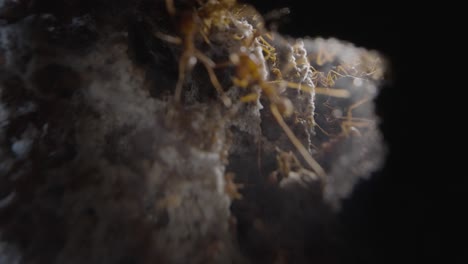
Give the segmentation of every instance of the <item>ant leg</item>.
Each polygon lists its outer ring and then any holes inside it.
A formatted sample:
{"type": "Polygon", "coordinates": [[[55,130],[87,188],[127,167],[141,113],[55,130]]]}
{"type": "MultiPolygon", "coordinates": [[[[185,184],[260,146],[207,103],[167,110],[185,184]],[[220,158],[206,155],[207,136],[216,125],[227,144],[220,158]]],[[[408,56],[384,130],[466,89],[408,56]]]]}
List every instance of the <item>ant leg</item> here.
{"type": "MultiPolygon", "coordinates": [[[[348,71],[341,65],[339,65],[336,69],[337,74],[339,71],[343,72],[343,74],[347,76],[350,75],[348,71]]],[[[342,74],[341,76],[343,76],[342,74]]]]}
{"type": "Polygon", "coordinates": [[[328,137],[331,137],[331,134],[329,133],[324,129],[317,123],[315,123],[315,127],[316,125],[322,132],[323,133],[328,137]]]}
{"type": "MultiPolygon", "coordinates": [[[[332,89],[321,87],[312,87],[304,84],[300,84],[292,82],[286,82],[287,87],[290,88],[294,89],[298,89],[305,92],[311,93],[315,91],[316,94],[328,95],[329,96],[341,98],[348,98],[350,95],[349,91],[345,89],[332,89]]],[[[268,83],[280,83],[285,81],[280,80],[279,81],[275,81],[267,82],[268,83]]]]}
{"type": "Polygon", "coordinates": [[[351,121],[345,120],[347,121],[343,121],[341,125],[342,133],[342,135],[346,136],[346,137],[350,135],[351,134],[353,134],[359,137],[363,136],[362,135],[359,130],[355,127],[353,121],[351,121]]]}
{"type": "Polygon", "coordinates": [[[347,113],[348,120],[351,120],[352,118],[352,110],[353,110],[363,104],[370,100],[367,96],[366,98],[364,98],[357,102],[351,105],[348,110],[347,113]]]}
{"type": "Polygon", "coordinates": [[[272,34],[268,32],[268,33],[263,34],[268,38],[273,41],[274,39],[273,35],[272,34]]]}
{"type": "Polygon", "coordinates": [[[359,136],[361,136],[361,132],[357,129],[360,127],[367,127],[371,126],[374,122],[373,120],[370,120],[362,118],[352,118],[352,120],[349,120],[346,116],[346,120],[342,122],[341,127],[343,131],[343,134],[347,135],[351,132],[359,136]]]}
{"type": "Polygon", "coordinates": [[[195,56],[199,59],[206,69],[208,73],[211,82],[220,95],[222,100],[225,105],[225,106],[229,107],[232,103],[230,99],[225,95],[222,87],[217,78],[215,73],[213,69],[214,69],[216,65],[215,64],[212,60],[200,52],[195,52],[195,56]]]}
{"type": "Polygon", "coordinates": [[[350,94],[348,90],[344,89],[332,89],[321,87],[315,87],[315,93],[317,94],[330,96],[340,98],[349,98],[350,96],[350,94]]]}
{"type": "Polygon", "coordinates": [[[186,71],[188,62],[190,59],[190,55],[187,54],[189,53],[184,52],[181,57],[179,61],[179,74],[175,90],[175,99],[176,103],[180,103],[181,101],[181,97],[182,93],[183,85],[185,81],[186,71]]]}
{"type": "Polygon", "coordinates": [[[364,123],[360,122],[353,121],[352,110],[353,110],[363,104],[370,100],[368,97],[366,97],[355,103],[351,105],[348,109],[347,113],[346,120],[342,122],[341,126],[344,134],[347,135],[351,132],[353,132],[359,136],[361,136],[361,134],[357,128],[354,126],[362,126],[363,124],[364,123]]]}
{"type": "Polygon", "coordinates": [[[240,98],[240,101],[244,103],[255,101],[259,98],[259,95],[256,93],[250,93],[250,94],[243,96],[240,98]]]}
{"type": "Polygon", "coordinates": [[[182,40],[181,38],[169,35],[160,32],[156,32],[154,33],[156,37],[162,40],[172,44],[180,45],[182,44],[182,40]]]}
{"type": "Polygon", "coordinates": [[[312,169],[314,170],[317,175],[323,179],[327,176],[324,170],[320,165],[310,154],[288,126],[285,122],[280,113],[277,106],[274,104],[270,104],[270,110],[280,126],[293,144],[312,169]]]}

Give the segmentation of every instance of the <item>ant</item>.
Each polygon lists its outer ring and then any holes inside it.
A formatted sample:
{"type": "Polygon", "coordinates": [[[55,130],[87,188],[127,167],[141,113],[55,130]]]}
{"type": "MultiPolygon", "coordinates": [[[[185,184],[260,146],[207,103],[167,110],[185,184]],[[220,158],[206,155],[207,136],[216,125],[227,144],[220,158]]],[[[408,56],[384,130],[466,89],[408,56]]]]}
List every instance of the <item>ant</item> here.
{"type": "MultiPolygon", "coordinates": [[[[343,120],[340,124],[341,132],[337,135],[333,135],[328,132],[318,124],[315,125],[322,131],[323,135],[324,133],[328,138],[332,137],[336,139],[339,138],[347,138],[352,135],[360,137],[363,136],[358,128],[370,127],[375,121],[370,119],[355,117],[353,117],[352,111],[357,108],[366,103],[370,101],[369,97],[366,97],[349,106],[346,112],[346,116],[342,117],[343,116],[336,116],[332,119],[337,120],[343,120]]],[[[324,103],[325,106],[329,108],[333,108],[329,106],[324,103]]]]}
{"type": "MultiPolygon", "coordinates": [[[[214,71],[216,64],[211,59],[196,48],[195,43],[195,39],[197,35],[202,33],[202,29],[200,28],[201,22],[196,12],[186,10],[181,12],[179,26],[181,37],[170,36],[159,32],[155,33],[156,37],[173,44],[179,45],[183,45],[183,51],[179,60],[178,70],[179,74],[175,90],[175,99],[176,103],[180,103],[184,83],[185,83],[186,74],[195,66],[199,60],[205,68],[212,84],[220,95],[223,102],[228,108],[231,104],[231,100],[225,95],[222,87],[214,71]]],[[[166,0],[166,7],[170,16],[175,16],[176,12],[173,0],[166,0]]]]}
{"type": "MultiPolygon", "coordinates": [[[[231,59],[234,65],[236,65],[236,76],[233,81],[238,86],[244,88],[250,87],[256,85],[261,89],[262,93],[266,96],[270,103],[270,110],[273,116],[291,142],[299,152],[304,159],[317,175],[323,178],[326,176],[324,169],[319,164],[310,154],[286,123],[283,118],[283,116],[288,117],[292,115],[294,109],[292,103],[288,98],[280,96],[275,86],[271,83],[264,80],[260,71],[261,67],[255,56],[248,54],[245,48],[241,48],[241,51],[237,54],[231,55],[231,59]]],[[[252,93],[245,96],[241,97],[240,101],[245,102],[253,101],[257,100],[259,95],[256,93],[252,93]]]]}
{"type": "Polygon", "coordinates": [[[372,122],[372,120],[370,120],[362,118],[356,118],[352,116],[352,111],[370,100],[368,97],[366,97],[353,104],[348,108],[346,117],[340,117],[340,119],[344,119],[345,120],[341,123],[342,133],[344,136],[348,136],[352,133],[358,136],[361,136],[361,134],[359,130],[358,131],[358,127],[368,127],[372,122]]]}
{"type": "MultiPolygon", "coordinates": [[[[281,72],[276,66],[277,55],[276,50],[265,38],[274,39],[269,33],[262,34],[261,22],[257,24],[252,34],[248,33],[244,27],[244,23],[236,20],[241,12],[251,12],[250,8],[238,7],[235,0],[222,0],[214,2],[198,2],[202,8],[192,11],[187,10],[181,11],[179,23],[181,36],[177,37],[167,36],[157,32],[157,37],[172,43],[184,46],[179,63],[179,76],[176,86],[175,101],[180,103],[182,90],[186,74],[199,60],[206,69],[213,85],[220,95],[223,102],[227,107],[231,106],[231,100],[225,95],[213,69],[219,67],[208,57],[198,50],[195,44],[196,37],[201,35],[205,37],[205,41],[209,42],[207,35],[211,26],[219,22],[226,26],[232,25],[242,34],[238,36],[234,35],[232,40],[237,40],[240,45],[239,51],[231,53],[229,66],[234,66],[235,74],[233,84],[241,88],[259,88],[261,92],[268,100],[270,104],[269,108],[274,118],[291,142],[314,172],[320,177],[325,177],[325,171],[304,146],[285,122],[283,117],[290,117],[294,111],[293,103],[287,98],[280,95],[280,88],[291,88],[310,93],[322,93],[330,96],[349,97],[349,91],[341,89],[318,88],[299,83],[290,82],[282,79],[281,72]],[[261,61],[261,56],[265,61],[269,60],[273,65],[273,73],[279,79],[272,81],[266,81],[265,68],[261,61]],[[252,45],[258,46],[255,50],[251,52],[252,45]],[[234,13],[237,9],[239,14],[234,13]]],[[[257,101],[261,94],[257,91],[243,96],[238,100],[244,103],[257,101]]],[[[166,0],[166,7],[170,15],[175,16],[176,12],[174,0],[166,0]]],[[[305,59],[302,66],[310,66],[305,59]]]]}

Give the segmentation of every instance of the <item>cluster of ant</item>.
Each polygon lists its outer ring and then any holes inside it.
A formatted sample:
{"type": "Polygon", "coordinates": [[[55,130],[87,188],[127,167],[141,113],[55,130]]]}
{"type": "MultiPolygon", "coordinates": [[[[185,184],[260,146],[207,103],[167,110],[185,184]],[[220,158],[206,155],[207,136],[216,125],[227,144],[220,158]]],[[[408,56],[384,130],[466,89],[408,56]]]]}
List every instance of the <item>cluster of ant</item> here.
{"type": "MultiPolygon", "coordinates": [[[[304,146],[287,124],[284,118],[290,117],[295,110],[293,104],[289,98],[283,95],[284,91],[288,89],[296,89],[299,93],[306,94],[313,100],[316,94],[321,94],[329,97],[342,98],[350,98],[350,91],[335,86],[335,82],[341,77],[350,76],[359,80],[369,77],[379,78],[376,68],[370,69],[367,63],[361,63],[369,68],[363,69],[357,64],[342,63],[332,69],[317,69],[333,59],[335,55],[330,50],[322,49],[313,54],[308,55],[304,43],[300,40],[289,46],[293,55],[286,59],[281,57],[277,44],[285,40],[273,33],[265,29],[263,20],[253,7],[239,3],[235,0],[198,0],[196,4],[188,8],[177,9],[174,0],[165,0],[166,10],[175,21],[180,33],[177,37],[157,32],[156,37],[171,43],[183,46],[178,65],[179,74],[176,86],[174,99],[177,104],[181,103],[182,92],[187,76],[198,61],[204,66],[211,82],[223,104],[227,107],[233,106],[233,100],[243,103],[257,102],[261,98],[269,103],[269,109],[273,117],[317,177],[325,178],[325,171],[304,146]],[[213,45],[217,38],[229,43],[227,52],[229,56],[227,62],[216,62],[199,48],[200,41],[207,45],[213,45]],[[222,67],[229,67],[233,69],[233,75],[231,79],[231,86],[239,89],[242,93],[236,98],[228,96],[217,76],[215,70],[222,67]]],[[[365,98],[347,107],[347,115],[340,118],[341,136],[351,134],[357,127],[368,125],[369,120],[359,120],[352,117],[352,110],[367,102],[370,98],[365,98]]],[[[312,127],[317,124],[313,121],[314,112],[311,108],[309,122],[312,127]]]]}

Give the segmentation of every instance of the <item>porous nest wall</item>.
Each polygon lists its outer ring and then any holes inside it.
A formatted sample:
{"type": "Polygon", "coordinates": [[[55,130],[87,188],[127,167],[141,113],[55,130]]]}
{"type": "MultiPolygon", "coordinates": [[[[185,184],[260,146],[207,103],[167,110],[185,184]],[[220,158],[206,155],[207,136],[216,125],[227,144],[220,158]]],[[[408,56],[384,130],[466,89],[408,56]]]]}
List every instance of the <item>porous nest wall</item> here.
{"type": "MultiPolygon", "coordinates": [[[[0,28],[0,238],[0,262],[23,263],[268,263],[279,261],[298,263],[338,261],[342,245],[335,218],[341,199],[347,196],[358,179],[367,176],[381,165],[384,152],[372,104],[383,67],[377,55],[336,40],[312,39],[289,39],[263,29],[260,15],[251,7],[238,5],[233,1],[208,1],[191,14],[190,24],[199,27],[190,42],[202,54],[218,64],[229,63],[213,69],[231,105],[223,105],[202,60],[192,66],[185,79],[181,104],[174,101],[173,92],[177,82],[180,55],[191,47],[168,42],[166,34],[189,39],[176,27],[184,24],[184,16],[168,16],[164,1],[66,1],[50,6],[36,1],[6,1],[0,1],[0,18],[6,21],[0,28]],[[270,104],[280,106],[273,96],[289,101],[294,107],[292,115],[283,118],[298,139],[326,171],[326,178],[320,178],[307,164],[270,111],[270,104]],[[239,76],[239,56],[247,55],[255,66],[245,87],[232,80],[239,76]],[[328,91],[347,91],[348,97],[338,98],[328,91]],[[288,82],[308,89],[290,89],[288,82]],[[241,99],[255,94],[251,101],[241,99]],[[275,96],[268,95],[268,86],[275,96]],[[346,115],[351,108],[353,117],[346,115]]],[[[177,10],[187,8],[177,2],[177,10]]]]}

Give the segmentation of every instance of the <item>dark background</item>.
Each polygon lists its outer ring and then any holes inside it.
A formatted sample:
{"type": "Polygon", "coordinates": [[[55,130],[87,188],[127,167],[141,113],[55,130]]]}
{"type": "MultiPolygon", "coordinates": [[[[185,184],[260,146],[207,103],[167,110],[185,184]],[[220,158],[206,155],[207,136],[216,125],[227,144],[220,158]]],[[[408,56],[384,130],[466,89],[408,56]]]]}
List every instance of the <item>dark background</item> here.
{"type": "Polygon", "coordinates": [[[434,76],[427,70],[430,64],[436,69],[438,63],[426,64],[419,57],[423,53],[425,43],[431,43],[443,29],[431,28],[426,34],[424,26],[415,27],[411,22],[420,20],[415,13],[412,17],[406,15],[407,6],[394,1],[314,1],[275,0],[271,1],[248,1],[264,14],[275,8],[290,7],[291,14],[278,21],[278,31],[294,37],[312,36],[333,37],[352,42],[359,46],[377,50],[387,57],[391,64],[389,77],[391,81],[385,84],[383,91],[376,101],[378,114],[382,119],[381,128],[390,151],[385,167],[374,174],[372,178],[359,184],[352,195],[345,203],[340,217],[349,245],[350,263],[404,263],[408,261],[419,263],[430,260],[457,263],[466,263],[466,250],[461,227],[465,225],[462,216],[463,208],[467,208],[462,199],[467,185],[464,180],[454,176],[460,173],[449,173],[450,166],[441,165],[446,155],[440,152],[440,145],[450,144],[450,140],[443,137],[439,131],[451,128],[439,123],[439,113],[443,113],[446,109],[432,101],[434,96],[444,100],[444,93],[434,93],[430,86],[434,76]]]}

